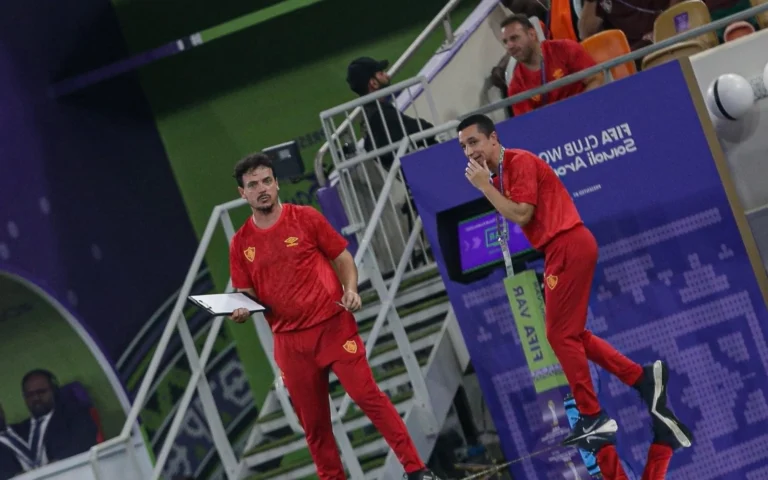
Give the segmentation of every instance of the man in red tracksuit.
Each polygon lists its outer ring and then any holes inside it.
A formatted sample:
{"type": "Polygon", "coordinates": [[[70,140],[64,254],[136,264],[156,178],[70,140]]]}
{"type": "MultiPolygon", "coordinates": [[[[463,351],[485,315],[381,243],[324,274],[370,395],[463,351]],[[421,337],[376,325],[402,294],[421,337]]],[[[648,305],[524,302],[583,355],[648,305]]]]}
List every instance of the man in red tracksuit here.
{"type": "Polygon", "coordinates": [[[558,177],[545,161],[528,151],[503,148],[500,143],[492,120],[485,115],[473,115],[463,120],[458,127],[458,140],[469,160],[465,173],[468,180],[481,191],[503,217],[519,225],[533,247],[545,254],[545,317],[547,338],[562,367],[581,415],[572,432],[562,443],[597,452],[598,463],[604,476],[609,479],[625,478],[614,447],[617,424],[602,411],[593,387],[587,360],[592,361],[638,391],[647,405],[653,421],[654,441],[649,452],[644,479],[663,479],[674,449],[691,445],[691,434],[667,406],[666,391],[668,372],[666,364],[660,360],[644,367],[627,358],[606,342],[585,329],[591,285],[598,257],[597,243],[591,232],[584,225],[570,195],[558,177]]]}
{"type": "MultiPolygon", "coordinates": [[[[230,248],[230,267],[233,288],[252,294],[271,309],[265,316],[274,334],[274,356],[305,434],[320,480],[342,480],[346,477],[333,435],[329,399],[329,371],[333,371],[351,398],[369,418],[396,454],[410,480],[437,480],[436,476],[426,469],[398,412],[376,384],[366,357],[365,344],[359,335],[355,318],[352,313],[361,307],[361,299],[357,292],[358,276],[353,257],[346,249],[347,242],[318,211],[311,207],[280,203],[278,197],[279,186],[274,176],[271,160],[265,154],[257,153],[246,157],[236,164],[234,174],[241,197],[248,201],[253,213],[234,236],[230,248]]],[[[241,324],[250,317],[246,308],[232,313],[233,320],[241,324]]]]}

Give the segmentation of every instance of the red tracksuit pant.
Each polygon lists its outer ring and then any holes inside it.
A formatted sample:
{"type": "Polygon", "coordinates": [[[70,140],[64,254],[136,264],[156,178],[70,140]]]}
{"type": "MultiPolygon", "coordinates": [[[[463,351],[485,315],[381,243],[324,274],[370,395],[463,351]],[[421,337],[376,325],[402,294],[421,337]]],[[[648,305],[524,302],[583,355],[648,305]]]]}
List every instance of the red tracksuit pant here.
{"type": "Polygon", "coordinates": [[[583,225],[556,236],[545,248],[545,310],[547,338],[560,363],[581,415],[594,415],[600,411],[600,406],[594,390],[588,364],[590,360],[617,377],[625,384],[632,386],[639,380],[644,370],[640,365],[630,360],[605,341],[585,329],[592,281],[598,258],[597,242],[591,232],[583,225]]]}
{"type": "MultiPolygon", "coordinates": [[[[673,453],[672,449],[667,446],[654,443],[650,447],[645,468],[642,476],[642,480],[665,480],[669,463],[673,453]]],[[[599,451],[596,456],[598,465],[605,480],[627,480],[628,478],[621,465],[618,455],[614,446],[606,446],[599,451]]]]}
{"type": "Polygon", "coordinates": [[[329,372],[333,371],[348,394],[378,429],[405,469],[409,473],[425,468],[402,419],[390,400],[377,386],[366,357],[365,343],[358,334],[354,316],[346,311],[333,318],[307,330],[274,334],[274,357],[283,377],[297,416],[305,432],[306,439],[320,480],[342,480],[346,478],[332,429],[329,395],[329,372]]]}

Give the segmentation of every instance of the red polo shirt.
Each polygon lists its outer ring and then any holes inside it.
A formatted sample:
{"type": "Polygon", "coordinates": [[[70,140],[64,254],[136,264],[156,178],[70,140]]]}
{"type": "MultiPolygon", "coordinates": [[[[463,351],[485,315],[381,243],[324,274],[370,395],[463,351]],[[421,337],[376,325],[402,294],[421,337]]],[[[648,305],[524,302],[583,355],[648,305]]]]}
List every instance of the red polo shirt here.
{"type": "Polygon", "coordinates": [[[258,299],[271,309],[265,316],[274,333],[307,329],[330,319],[344,310],[335,303],[341,301],[343,289],[331,262],[347,248],[347,241],[334,229],[323,215],[312,207],[289,204],[283,204],[280,217],[274,225],[265,229],[257,228],[250,216],[232,239],[230,250],[230,268],[233,287],[239,289],[253,288],[258,299]]]}
{"type": "MultiPolygon", "coordinates": [[[[502,168],[504,196],[513,202],[533,205],[535,209],[529,222],[521,228],[529,243],[537,250],[544,251],[552,239],[561,233],[583,224],[582,220],[568,191],[552,169],[545,161],[529,151],[517,149],[505,149],[502,168]]],[[[499,188],[498,175],[494,180],[494,185],[499,188]]]]}
{"type": "MultiPolygon", "coordinates": [[[[595,61],[582,45],[572,40],[562,39],[558,40],[546,40],[541,43],[542,54],[547,83],[586,69],[596,65],[595,61]]],[[[542,95],[537,95],[530,99],[511,106],[516,116],[529,112],[546,104],[550,104],[578,94],[586,89],[582,80],[557,89],[546,94],[544,99],[542,95]]],[[[542,85],[542,75],[540,69],[532,70],[517,62],[508,90],[508,97],[538,87],[542,85]]]]}

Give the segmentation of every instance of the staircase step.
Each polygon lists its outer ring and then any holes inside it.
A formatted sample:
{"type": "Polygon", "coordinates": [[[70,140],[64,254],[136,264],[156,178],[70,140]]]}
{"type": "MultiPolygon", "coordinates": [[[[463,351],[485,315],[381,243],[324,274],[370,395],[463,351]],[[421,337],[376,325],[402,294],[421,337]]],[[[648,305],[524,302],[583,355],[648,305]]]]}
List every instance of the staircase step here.
{"type": "MultiPolygon", "coordinates": [[[[425,321],[434,319],[442,321],[450,308],[449,300],[447,296],[442,295],[424,301],[419,304],[397,310],[404,328],[408,329],[412,328],[425,321]]],[[[375,317],[358,324],[358,329],[361,337],[366,342],[375,322],[375,317]]],[[[391,328],[386,320],[379,333],[379,338],[391,333],[391,328]]]]}
{"type": "MultiPolygon", "coordinates": [[[[272,414],[261,419],[256,422],[265,434],[287,427],[288,425],[282,410],[280,410],[272,414]]],[[[361,410],[355,406],[351,406],[347,412],[343,419],[345,426],[352,430],[359,428],[364,424],[369,422],[361,410]]],[[[411,391],[400,393],[391,397],[392,402],[401,414],[410,407],[413,394],[411,391]]]]}
{"type": "MultiPolygon", "coordinates": [[[[408,278],[402,280],[398,289],[398,295],[408,290],[412,287],[417,286],[431,280],[437,279],[441,281],[438,269],[435,266],[425,271],[408,278]]],[[[360,292],[361,299],[364,305],[379,302],[379,298],[375,288],[370,287],[360,292]]],[[[390,282],[386,282],[387,288],[389,288],[390,282]]]]}
{"type": "MultiPolygon", "coordinates": [[[[306,452],[306,457],[294,463],[288,465],[282,466],[277,469],[249,476],[244,480],[293,480],[297,479],[306,480],[317,480],[316,468],[308,452],[306,452]]],[[[359,459],[362,468],[366,475],[366,480],[371,480],[379,478],[378,473],[386,460],[386,455],[370,455],[359,459]]],[[[350,472],[346,472],[348,479],[350,472]]]]}
{"type": "MultiPolygon", "coordinates": [[[[441,279],[439,276],[430,278],[423,282],[405,289],[401,287],[398,291],[394,303],[395,307],[399,309],[420,301],[431,296],[445,292],[445,286],[441,279]]],[[[363,300],[363,308],[355,314],[359,323],[375,318],[381,309],[381,303],[377,297],[374,297],[372,301],[363,300]]]]}
{"type": "MultiPolygon", "coordinates": [[[[254,468],[265,463],[290,455],[302,460],[283,465],[277,469],[269,472],[264,472],[264,476],[276,471],[285,472],[292,472],[292,478],[301,477],[294,470],[305,465],[306,460],[304,455],[296,455],[300,452],[308,450],[303,434],[294,434],[256,447],[244,455],[245,462],[250,468],[254,468]]],[[[389,447],[378,431],[366,433],[362,427],[347,433],[353,437],[351,444],[358,458],[369,455],[386,453],[389,447]]]]}

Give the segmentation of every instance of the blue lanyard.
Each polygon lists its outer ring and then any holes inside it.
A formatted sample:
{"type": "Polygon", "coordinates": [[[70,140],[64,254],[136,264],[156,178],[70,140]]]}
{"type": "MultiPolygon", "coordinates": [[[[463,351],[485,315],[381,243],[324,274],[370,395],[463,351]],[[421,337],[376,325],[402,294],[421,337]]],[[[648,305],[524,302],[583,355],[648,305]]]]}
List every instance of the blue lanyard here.
{"type": "MultiPolygon", "coordinates": [[[[546,71],[545,67],[543,51],[542,52],[542,57],[540,69],[541,75],[541,86],[544,86],[546,83],[546,71]]],[[[547,103],[547,93],[543,93],[545,94],[542,94],[542,106],[546,105],[547,103]]]]}
{"type": "MultiPolygon", "coordinates": [[[[509,238],[508,223],[498,211],[495,217],[497,230],[498,241],[501,248],[506,270],[507,277],[512,277],[514,273],[508,242],[509,238]]],[[[501,148],[498,164],[499,190],[502,195],[505,195],[503,184],[503,163],[505,150],[503,146],[500,146],[501,148]]]]}

